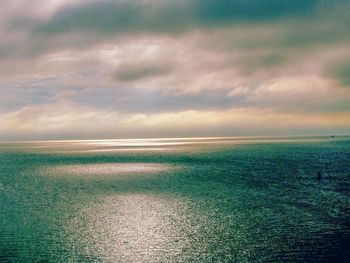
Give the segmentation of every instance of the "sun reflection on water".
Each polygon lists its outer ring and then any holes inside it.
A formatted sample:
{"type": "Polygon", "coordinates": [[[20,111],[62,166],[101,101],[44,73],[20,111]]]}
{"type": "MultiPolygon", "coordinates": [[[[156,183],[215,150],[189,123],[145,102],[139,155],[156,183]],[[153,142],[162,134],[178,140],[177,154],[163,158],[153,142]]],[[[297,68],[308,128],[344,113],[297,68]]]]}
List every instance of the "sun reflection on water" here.
{"type": "Polygon", "coordinates": [[[135,174],[155,173],[169,170],[170,166],[165,164],[151,163],[100,163],[96,164],[84,164],[66,165],[62,165],[56,166],[49,168],[49,171],[53,171],[56,174],[62,174],[85,175],[112,175],[135,174]]]}
{"type": "MultiPolygon", "coordinates": [[[[307,142],[334,141],[334,138],[328,137],[301,137],[210,137],[188,138],[164,138],[142,139],[111,139],[89,140],[72,140],[50,141],[34,141],[12,142],[0,142],[0,152],[5,151],[16,151],[19,149],[24,152],[47,153],[64,154],[69,153],[73,153],[91,154],[96,153],[149,152],[187,152],[200,151],[214,147],[226,147],[235,145],[269,143],[296,143],[307,142]]],[[[338,136],[336,140],[345,140],[347,137],[338,136]]]]}
{"type": "Polygon", "coordinates": [[[185,221],[188,216],[186,208],[186,201],[177,196],[166,196],[149,191],[145,193],[137,191],[138,188],[122,188],[127,185],[117,179],[109,181],[110,176],[120,176],[131,185],[134,176],[150,175],[167,171],[172,168],[170,165],[157,163],[139,163],[108,163],[63,165],[41,168],[44,174],[50,173],[56,176],[64,175],[71,176],[79,176],[83,179],[82,184],[89,182],[92,178],[98,182],[97,184],[92,182],[93,186],[90,190],[102,194],[96,196],[93,202],[81,203],[77,206],[76,216],[71,219],[67,224],[64,231],[67,235],[68,241],[78,254],[87,256],[86,260],[91,260],[98,262],[158,262],[168,259],[179,257],[184,247],[188,247],[188,239],[183,229],[178,227],[178,222],[185,221]],[[104,190],[99,191],[93,187],[106,187],[110,184],[117,185],[108,195],[104,190]]]}
{"type": "Polygon", "coordinates": [[[80,214],[84,219],[75,219],[67,227],[67,231],[80,234],[73,237],[72,243],[83,245],[88,255],[93,251],[94,257],[99,259],[104,262],[143,262],[147,259],[153,262],[157,262],[169,260],[180,255],[182,250],[187,246],[185,235],[180,228],[176,226],[175,222],[186,216],[186,203],[178,198],[174,199],[166,198],[152,194],[143,194],[130,193],[121,195],[110,195],[102,198],[93,204],[84,208],[80,214]],[[84,227],[79,226],[80,222],[86,222],[84,227]],[[84,234],[79,231],[86,231],[84,234]]]}

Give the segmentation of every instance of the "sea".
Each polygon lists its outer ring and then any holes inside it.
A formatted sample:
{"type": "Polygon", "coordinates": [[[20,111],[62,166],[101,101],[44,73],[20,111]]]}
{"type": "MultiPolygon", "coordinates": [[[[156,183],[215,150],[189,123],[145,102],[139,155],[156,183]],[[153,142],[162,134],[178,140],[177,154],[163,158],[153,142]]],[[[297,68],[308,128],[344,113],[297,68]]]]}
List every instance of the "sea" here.
{"type": "Polygon", "coordinates": [[[350,136],[325,136],[321,137],[258,137],[178,138],[145,139],[0,142],[0,262],[200,262],[350,262],[350,136]]]}

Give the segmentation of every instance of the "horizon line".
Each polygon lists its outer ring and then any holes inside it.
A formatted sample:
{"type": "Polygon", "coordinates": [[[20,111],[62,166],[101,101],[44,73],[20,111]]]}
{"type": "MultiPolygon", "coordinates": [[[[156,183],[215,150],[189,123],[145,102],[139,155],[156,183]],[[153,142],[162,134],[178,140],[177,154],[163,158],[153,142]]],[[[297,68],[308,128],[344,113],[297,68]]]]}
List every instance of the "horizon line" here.
{"type": "Polygon", "coordinates": [[[240,136],[199,136],[177,137],[155,137],[133,138],[106,138],[84,139],[39,139],[17,140],[0,140],[0,143],[20,143],[43,142],[71,142],[76,141],[74,142],[99,141],[119,141],[117,140],[126,141],[131,140],[135,141],[148,140],[191,140],[195,139],[199,140],[212,139],[243,139],[266,138],[291,138],[314,137],[350,137],[350,134],[335,134],[321,135],[264,135],[240,136]]]}

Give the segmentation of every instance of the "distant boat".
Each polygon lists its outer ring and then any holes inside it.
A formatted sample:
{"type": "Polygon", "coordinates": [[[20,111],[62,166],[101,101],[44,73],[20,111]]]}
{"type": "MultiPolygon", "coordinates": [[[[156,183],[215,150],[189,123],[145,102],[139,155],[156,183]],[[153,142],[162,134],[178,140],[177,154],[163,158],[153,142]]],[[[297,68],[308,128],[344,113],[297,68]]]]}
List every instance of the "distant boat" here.
{"type": "Polygon", "coordinates": [[[331,135],[332,138],[336,136],[335,135],[331,135]]]}

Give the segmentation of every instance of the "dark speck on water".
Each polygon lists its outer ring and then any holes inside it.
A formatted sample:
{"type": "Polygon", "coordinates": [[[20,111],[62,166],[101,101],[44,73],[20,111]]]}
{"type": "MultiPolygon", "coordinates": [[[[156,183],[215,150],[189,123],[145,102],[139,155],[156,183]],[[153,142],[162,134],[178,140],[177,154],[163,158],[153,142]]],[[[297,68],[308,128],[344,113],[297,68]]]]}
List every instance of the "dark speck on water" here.
{"type": "Polygon", "coordinates": [[[328,137],[269,138],[207,138],[185,139],[120,140],[0,143],[0,262],[350,262],[350,137],[328,137]]]}

